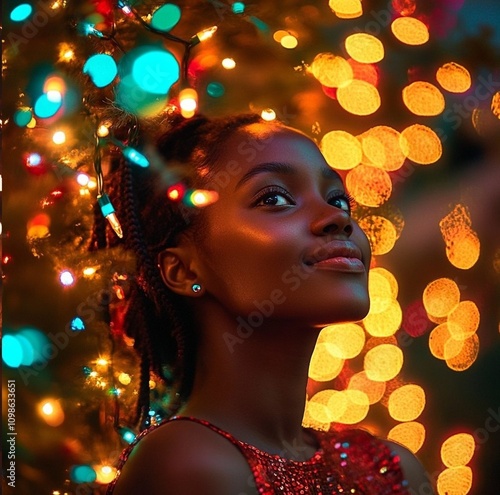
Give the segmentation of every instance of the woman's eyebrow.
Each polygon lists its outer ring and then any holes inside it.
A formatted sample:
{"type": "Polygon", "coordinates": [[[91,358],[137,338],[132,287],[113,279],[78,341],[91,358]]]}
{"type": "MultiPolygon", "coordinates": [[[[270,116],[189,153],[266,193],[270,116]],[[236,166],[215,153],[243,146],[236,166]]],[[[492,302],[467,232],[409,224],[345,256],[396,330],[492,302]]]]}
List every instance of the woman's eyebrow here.
{"type": "MultiPolygon", "coordinates": [[[[235,190],[239,188],[255,176],[264,173],[271,173],[289,175],[296,175],[298,172],[297,168],[288,163],[278,162],[269,162],[265,163],[262,163],[256,166],[243,175],[236,185],[235,190]]],[[[337,180],[342,180],[339,174],[333,169],[329,167],[321,167],[321,175],[323,178],[337,180]]]]}

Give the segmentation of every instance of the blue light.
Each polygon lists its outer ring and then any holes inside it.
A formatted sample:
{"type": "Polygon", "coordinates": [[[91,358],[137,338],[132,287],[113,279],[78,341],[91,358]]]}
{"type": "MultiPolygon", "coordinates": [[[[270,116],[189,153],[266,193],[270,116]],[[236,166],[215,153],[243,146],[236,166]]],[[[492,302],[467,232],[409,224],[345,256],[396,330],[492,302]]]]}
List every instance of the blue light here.
{"type": "Polygon", "coordinates": [[[24,3],[26,4],[21,4],[16,7],[12,10],[10,15],[10,19],[15,22],[21,22],[27,19],[31,14],[33,10],[32,6],[28,4],[24,3]]]}
{"type": "Polygon", "coordinates": [[[242,2],[234,2],[232,6],[232,9],[233,13],[238,14],[242,14],[245,10],[245,4],[242,2]]]}
{"type": "Polygon", "coordinates": [[[15,337],[19,343],[21,347],[22,351],[22,355],[21,364],[27,366],[32,365],[34,360],[35,354],[34,349],[30,341],[25,337],[21,334],[17,334],[15,337]]]}
{"type": "Polygon", "coordinates": [[[93,483],[96,479],[96,474],[94,470],[91,466],[85,465],[75,465],[70,468],[70,479],[75,483],[93,483]]]}
{"type": "Polygon", "coordinates": [[[119,433],[122,439],[129,444],[133,442],[136,437],[135,433],[131,430],[125,427],[121,427],[119,430],[119,433]]]}
{"type": "Polygon", "coordinates": [[[166,95],[172,86],[179,78],[179,65],[175,57],[169,52],[165,50],[156,48],[150,49],[133,60],[132,75],[134,80],[139,87],[149,93],[154,94],[166,95]]]}
{"type": "Polygon", "coordinates": [[[22,364],[23,358],[23,350],[21,344],[15,336],[7,334],[3,336],[2,341],[2,359],[6,365],[12,368],[18,368],[22,364]]]}
{"type": "Polygon", "coordinates": [[[58,112],[62,105],[62,100],[58,101],[51,101],[47,94],[43,94],[39,96],[35,103],[34,109],[34,113],[40,118],[49,118],[53,116],[58,112]]]}
{"type": "Polygon", "coordinates": [[[135,164],[139,166],[144,168],[149,166],[149,162],[147,158],[132,147],[125,146],[122,150],[123,155],[130,161],[135,164]]]}
{"type": "Polygon", "coordinates": [[[70,324],[71,330],[76,331],[81,331],[85,330],[85,325],[83,321],[80,317],[74,317],[70,324]]]}
{"type": "Polygon", "coordinates": [[[151,21],[151,26],[156,29],[160,31],[169,31],[177,24],[181,17],[181,12],[180,8],[176,5],[172,4],[164,4],[154,12],[151,21]]]}
{"type": "Polygon", "coordinates": [[[49,342],[45,334],[38,330],[33,328],[23,328],[17,335],[22,337],[26,339],[30,344],[33,351],[33,362],[46,362],[43,352],[46,348],[49,342]]]}
{"type": "Polygon", "coordinates": [[[106,86],[112,82],[116,76],[118,71],[115,60],[110,55],[104,54],[98,54],[90,57],[85,63],[83,69],[83,73],[88,74],[95,86],[100,88],[106,86]]]}
{"type": "Polygon", "coordinates": [[[30,109],[26,108],[21,108],[16,111],[13,118],[15,123],[20,127],[25,127],[32,120],[33,116],[33,115],[30,109]]]}
{"type": "Polygon", "coordinates": [[[217,82],[212,82],[207,85],[207,94],[211,96],[211,97],[218,98],[224,95],[225,91],[224,87],[221,83],[217,82]]]}

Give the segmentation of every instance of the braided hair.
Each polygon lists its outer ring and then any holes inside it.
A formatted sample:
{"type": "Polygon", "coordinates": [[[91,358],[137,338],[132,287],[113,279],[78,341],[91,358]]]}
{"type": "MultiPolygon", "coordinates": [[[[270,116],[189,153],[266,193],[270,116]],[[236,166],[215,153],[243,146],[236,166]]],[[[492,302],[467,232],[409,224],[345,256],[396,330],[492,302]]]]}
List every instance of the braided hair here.
{"type": "MultiPolygon", "coordinates": [[[[140,356],[140,382],[135,423],[148,416],[149,410],[149,388],[150,372],[154,373],[174,391],[178,399],[172,407],[171,414],[175,413],[190,394],[195,374],[196,340],[196,322],[185,298],[173,292],[164,284],[157,264],[158,254],[169,247],[175,246],[181,233],[192,230],[194,235],[199,235],[201,213],[168,199],[166,193],[166,187],[161,188],[161,171],[136,167],[122,158],[115,162],[107,178],[109,194],[123,229],[123,239],[119,239],[111,233],[98,207],[94,209],[95,220],[90,249],[93,250],[122,243],[127,251],[132,252],[136,265],[136,274],[131,283],[125,317],[124,332],[134,340],[134,347],[140,356]]],[[[209,119],[200,115],[174,125],[157,141],[157,151],[167,165],[174,164],[183,168],[186,186],[190,188],[202,188],[211,172],[225,141],[236,131],[244,126],[263,121],[257,114],[241,114],[229,117],[209,119]]]]}

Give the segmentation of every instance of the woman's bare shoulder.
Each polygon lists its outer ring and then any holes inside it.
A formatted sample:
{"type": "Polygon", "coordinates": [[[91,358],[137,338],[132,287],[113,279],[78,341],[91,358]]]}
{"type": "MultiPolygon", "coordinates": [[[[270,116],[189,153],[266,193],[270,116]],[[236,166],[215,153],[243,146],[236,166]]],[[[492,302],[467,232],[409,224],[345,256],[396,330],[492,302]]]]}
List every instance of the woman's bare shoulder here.
{"type": "Polygon", "coordinates": [[[135,495],[139,493],[147,493],[151,495],[198,495],[202,490],[205,495],[227,495],[242,494],[255,495],[255,490],[251,471],[245,459],[236,446],[226,439],[203,425],[190,421],[172,421],[147,434],[134,448],[123,468],[112,495],[135,495]]]}
{"type": "Polygon", "coordinates": [[[388,440],[382,440],[400,459],[400,463],[403,474],[408,484],[408,488],[411,489],[416,493],[420,493],[433,494],[433,485],[430,477],[417,457],[405,447],[398,443],[388,440]]]}

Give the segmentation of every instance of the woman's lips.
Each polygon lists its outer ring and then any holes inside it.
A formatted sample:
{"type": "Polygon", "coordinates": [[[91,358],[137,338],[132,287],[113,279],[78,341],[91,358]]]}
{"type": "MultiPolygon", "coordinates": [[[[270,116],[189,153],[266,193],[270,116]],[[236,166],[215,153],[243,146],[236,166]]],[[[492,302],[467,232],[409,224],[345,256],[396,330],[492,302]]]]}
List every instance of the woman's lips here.
{"type": "Polygon", "coordinates": [[[319,269],[324,269],[344,272],[348,272],[361,273],[366,271],[363,262],[358,258],[354,258],[342,256],[336,256],[338,257],[329,258],[315,263],[314,262],[312,266],[319,269]]]}

